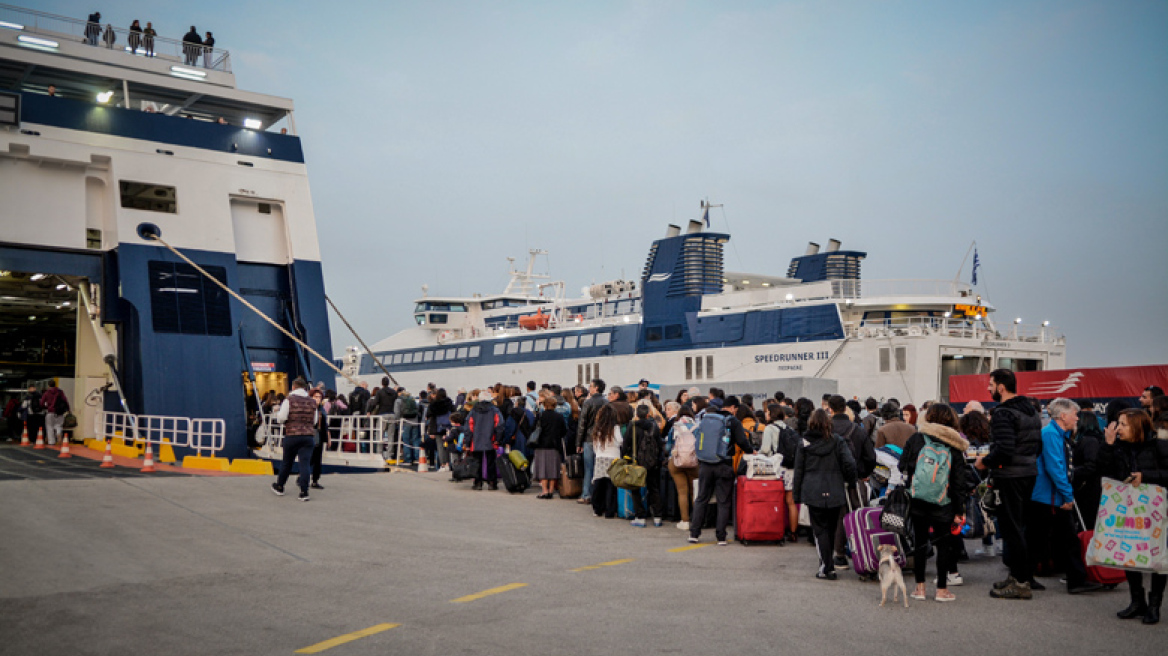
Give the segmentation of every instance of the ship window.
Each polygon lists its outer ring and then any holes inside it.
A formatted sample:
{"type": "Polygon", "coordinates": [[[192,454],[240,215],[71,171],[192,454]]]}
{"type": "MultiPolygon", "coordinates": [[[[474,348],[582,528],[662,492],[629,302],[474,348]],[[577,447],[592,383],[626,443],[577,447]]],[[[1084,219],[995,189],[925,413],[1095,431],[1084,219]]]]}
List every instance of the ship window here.
{"type": "Polygon", "coordinates": [[[520,343],[520,353],[528,353],[532,351],[532,343],[529,339],[520,343]]]}
{"type": "Polygon", "coordinates": [[[628,314],[631,310],[631,301],[621,301],[617,303],[616,310],[617,314],[628,314]]]}
{"type": "Polygon", "coordinates": [[[405,353],[400,355],[400,359],[399,364],[408,364],[412,362],[412,353],[405,353]]]}
{"type": "Polygon", "coordinates": [[[583,365],[578,365],[577,368],[578,380],[577,384],[582,386],[584,383],[584,378],[583,365]]]}
{"type": "Polygon", "coordinates": [[[392,356],[387,355],[380,358],[380,360],[381,364],[385,365],[389,364],[392,357],[392,356]]]}
{"type": "Polygon", "coordinates": [[[593,380],[592,368],[591,363],[584,365],[584,380],[593,380]]]}
{"type": "Polygon", "coordinates": [[[401,354],[397,354],[392,356],[392,358],[391,363],[394,365],[401,364],[402,360],[402,356],[401,354]]]}
{"type": "Polygon", "coordinates": [[[469,357],[476,358],[480,356],[481,350],[481,346],[474,346],[470,348],[469,357]]]}
{"type": "Polygon", "coordinates": [[[572,349],[576,348],[579,340],[578,336],[569,336],[564,338],[564,349],[572,349]]]}
{"type": "Polygon", "coordinates": [[[598,347],[608,346],[611,342],[611,333],[605,332],[596,335],[595,341],[595,345],[598,347]]]}
{"type": "Polygon", "coordinates": [[[548,350],[551,351],[560,350],[562,345],[562,338],[552,338],[548,340],[548,350]]]}
{"type": "Polygon", "coordinates": [[[534,352],[543,352],[547,350],[547,339],[537,339],[534,343],[534,352]]]}
{"type": "Polygon", "coordinates": [[[447,324],[447,314],[441,314],[431,313],[429,316],[429,320],[431,324],[447,324]]]}
{"type": "MultiPolygon", "coordinates": [[[[155,332],[200,335],[231,336],[232,330],[229,297],[222,289],[209,281],[190,265],[181,263],[150,261],[148,268],[153,328],[155,332]]],[[[226,268],[217,266],[202,266],[205,270],[218,280],[226,284],[226,268]]]]}
{"type": "Polygon", "coordinates": [[[506,348],[506,344],[501,342],[495,344],[493,350],[493,355],[504,355],[506,348]]]}
{"type": "Polygon", "coordinates": [[[426,351],[423,356],[423,362],[429,362],[433,361],[434,357],[434,351],[426,351]]]}
{"type": "Polygon", "coordinates": [[[606,303],[604,306],[604,313],[603,311],[604,316],[609,317],[614,316],[616,308],[616,304],[606,303]]]}
{"type": "Polygon", "coordinates": [[[714,378],[714,359],[712,355],[708,355],[710,356],[706,356],[706,376],[709,380],[714,378]]]}
{"type": "Polygon", "coordinates": [[[580,348],[592,348],[594,341],[594,334],[587,334],[585,335],[581,335],[579,339],[579,344],[580,348]]]}
{"type": "Polygon", "coordinates": [[[98,229],[86,229],[87,239],[87,248],[100,250],[102,246],[102,231],[98,229]]]}
{"type": "Polygon", "coordinates": [[[681,339],[683,335],[682,325],[678,324],[670,325],[665,327],[665,339],[668,340],[681,339]]]}
{"type": "Polygon", "coordinates": [[[885,373],[890,371],[890,348],[878,348],[879,368],[879,372],[885,373]]]}
{"type": "Polygon", "coordinates": [[[895,365],[897,371],[907,371],[907,347],[895,347],[895,365]]]}
{"type": "Polygon", "coordinates": [[[441,361],[445,359],[446,353],[444,349],[439,349],[434,352],[434,361],[441,361]]]}
{"type": "Polygon", "coordinates": [[[506,346],[506,353],[510,355],[510,354],[514,354],[518,352],[519,342],[509,342],[506,346]]]}
{"type": "Polygon", "coordinates": [[[454,348],[450,348],[446,350],[446,359],[455,359],[457,351],[458,350],[454,348]]]}
{"type": "Polygon", "coordinates": [[[695,367],[695,377],[699,380],[703,378],[703,364],[701,356],[694,357],[695,367]]]}
{"type": "Polygon", "coordinates": [[[688,381],[693,379],[693,357],[685,357],[685,379],[688,381]]]}
{"type": "Polygon", "coordinates": [[[425,315],[421,314],[417,314],[416,316],[415,314],[415,320],[418,326],[419,325],[424,325],[425,323],[425,315]]]}
{"type": "Polygon", "coordinates": [[[600,378],[601,374],[600,373],[600,365],[599,363],[595,363],[593,367],[593,378],[600,378]]]}
{"type": "Polygon", "coordinates": [[[465,347],[461,347],[457,349],[457,358],[462,359],[466,358],[469,350],[465,347]]]}
{"type": "Polygon", "coordinates": [[[119,183],[122,208],[169,213],[177,213],[176,187],[171,186],[120,180],[119,183]]]}
{"type": "Polygon", "coordinates": [[[660,326],[646,328],[646,338],[648,342],[654,342],[661,341],[663,337],[663,332],[660,326]]]}

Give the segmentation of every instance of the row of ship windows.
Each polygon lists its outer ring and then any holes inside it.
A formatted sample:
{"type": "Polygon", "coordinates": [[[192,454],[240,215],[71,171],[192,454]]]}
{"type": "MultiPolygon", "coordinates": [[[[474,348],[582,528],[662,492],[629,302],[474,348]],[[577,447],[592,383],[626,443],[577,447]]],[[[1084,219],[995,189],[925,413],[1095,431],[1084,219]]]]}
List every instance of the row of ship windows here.
{"type": "MultiPolygon", "coordinates": [[[[574,335],[563,337],[507,341],[494,344],[493,355],[507,355],[521,353],[556,351],[568,349],[602,347],[611,345],[611,333],[603,332],[594,334],[574,335]]],[[[386,365],[414,364],[428,362],[458,360],[480,357],[482,347],[477,346],[441,348],[423,351],[382,356],[381,361],[386,365]]]]}
{"type": "Polygon", "coordinates": [[[711,355],[703,356],[685,357],[685,379],[688,381],[695,380],[714,379],[714,357],[711,355]]]}

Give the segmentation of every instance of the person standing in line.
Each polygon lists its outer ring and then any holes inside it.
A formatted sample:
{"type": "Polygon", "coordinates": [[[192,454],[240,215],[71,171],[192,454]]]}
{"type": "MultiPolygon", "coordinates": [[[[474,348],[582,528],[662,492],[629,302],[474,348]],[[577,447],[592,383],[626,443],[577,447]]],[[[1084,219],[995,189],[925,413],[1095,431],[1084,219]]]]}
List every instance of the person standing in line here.
{"type": "Polygon", "coordinates": [[[143,31],[143,44],[145,57],[154,57],[154,45],[156,33],[152,26],[152,22],[148,21],[146,27],[143,31]]]}
{"type": "MultiPolygon", "coordinates": [[[[1162,486],[1168,485],[1168,440],[1158,439],[1148,412],[1142,409],[1129,408],[1120,412],[1117,422],[1109,424],[1105,432],[1105,441],[1099,452],[1099,466],[1104,476],[1136,485],[1148,484],[1162,486]]],[[[1168,582],[1168,573],[1151,573],[1150,589],[1145,599],[1145,578],[1142,572],[1126,570],[1131,602],[1129,606],[1116,614],[1121,619],[1141,618],[1144,624],[1159,623],[1161,607],[1168,582]]],[[[1161,535],[1159,547],[1164,547],[1164,539],[1161,535]]]]}
{"type": "Polygon", "coordinates": [[[815,576],[819,579],[835,581],[837,577],[834,571],[833,556],[836,529],[841,511],[846,503],[846,488],[856,484],[856,466],[851,449],[843,437],[832,433],[832,421],[826,411],[818,408],[812,412],[802,441],[797,449],[792,480],[796,504],[807,504],[816,547],[820,558],[820,566],[815,576]]]}
{"type": "Polygon", "coordinates": [[[46,429],[45,410],[42,404],[42,396],[35,385],[30,384],[21,401],[21,415],[27,431],[30,442],[36,442],[38,433],[46,429]]]}
{"type": "Polygon", "coordinates": [[[592,499],[592,482],[594,477],[595,453],[592,441],[597,413],[606,403],[603,395],[606,385],[602,379],[596,378],[591,381],[589,387],[589,397],[582,403],[576,437],[576,449],[578,453],[582,454],[584,463],[584,477],[582,487],[582,495],[577,503],[584,504],[590,503],[592,499]]]}
{"type": "Polygon", "coordinates": [[[184,53],[184,61],[186,65],[194,65],[198,58],[199,54],[202,49],[202,39],[199,35],[195,26],[191,25],[189,33],[185,34],[182,40],[184,53]]]}
{"type": "Polygon", "coordinates": [[[41,398],[41,404],[45,411],[45,436],[47,445],[55,445],[59,438],[63,439],[64,423],[65,416],[70,410],[68,401],[64,393],[57,385],[56,380],[50,380],[47,389],[41,398]]]}
{"type": "Polygon", "coordinates": [[[533,445],[533,453],[532,474],[534,479],[540,483],[542,493],[536,497],[542,499],[552,499],[560,476],[561,455],[567,436],[568,422],[556,411],[557,403],[553,396],[547,394],[542,401],[542,411],[538,417],[539,434],[533,445]]]}
{"type": "Polygon", "coordinates": [[[493,397],[492,392],[488,389],[481,392],[477,401],[469,414],[467,425],[471,439],[471,450],[480,461],[475,474],[474,490],[481,490],[485,478],[491,491],[498,489],[497,479],[496,450],[500,445],[505,423],[499,409],[492,403],[493,397]]]}
{"type": "Polygon", "coordinates": [[[418,460],[421,441],[418,402],[404,387],[398,389],[398,395],[395,402],[393,415],[400,421],[400,438],[402,443],[401,452],[402,460],[401,465],[411,466],[418,460]]]}
{"type": "Polygon", "coordinates": [[[107,24],[103,33],[103,41],[108,49],[112,49],[117,39],[116,33],[112,24],[107,24]]]}
{"type": "MultiPolygon", "coordinates": [[[[735,473],[733,463],[733,446],[737,446],[745,454],[754,455],[755,451],[746,434],[741,422],[735,417],[739,404],[737,397],[731,396],[723,398],[712,397],[706,415],[719,415],[729,435],[731,445],[726,456],[716,463],[699,461],[698,490],[690,525],[688,542],[698,543],[710,499],[716,497],[717,511],[715,534],[719,547],[727,544],[727,530],[732,509],[732,497],[735,481],[735,473]]],[[[697,430],[704,432],[716,422],[704,417],[697,430]]],[[[724,439],[720,434],[716,439],[724,439]]]]}
{"type": "MultiPolygon", "coordinates": [[[[853,509],[867,506],[868,498],[867,482],[877,463],[873,442],[861,424],[857,423],[846,414],[847,402],[841,395],[832,395],[828,402],[832,415],[833,433],[843,437],[851,449],[856,468],[857,485],[848,491],[853,509]]],[[[847,553],[847,540],[843,525],[843,514],[842,512],[836,531],[834,564],[838,567],[848,566],[847,553]]]]}
{"type": "MultiPolygon", "coordinates": [[[[375,389],[367,406],[367,414],[382,416],[384,421],[384,433],[383,440],[389,449],[394,446],[394,439],[397,434],[395,425],[391,420],[395,407],[397,396],[396,392],[390,386],[388,376],[382,376],[381,387],[375,389]]],[[[396,454],[396,449],[390,452],[396,454]]]]}
{"type": "Polygon", "coordinates": [[[320,419],[317,403],[309,395],[307,390],[308,384],[304,378],[299,377],[292,382],[293,389],[284,400],[276,414],[276,419],[284,424],[283,456],[280,470],[276,481],[270,487],[277,496],[283,496],[285,492],[285,484],[290,476],[293,460],[298,463],[298,485],[300,489],[299,500],[309,501],[309,485],[312,455],[314,447],[314,428],[320,419]]]}
{"type": "Polygon", "coordinates": [[[1015,373],[1006,369],[998,369],[991,372],[988,390],[999,405],[992,410],[991,427],[992,441],[989,454],[976,458],[975,467],[981,471],[989,471],[992,485],[999,491],[1001,502],[997,518],[1004,549],[1004,563],[1010,572],[1005,580],[994,583],[990,595],[995,598],[1014,599],[1031,599],[1034,585],[1030,556],[1026,539],[1025,507],[1032,494],[1037,474],[1037,459],[1042,447],[1042,419],[1029,399],[1018,394],[1015,373]]]}
{"type": "Polygon", "coordinates": [[[210,69],[212,66],[212,58],[215,41],[211,32],[207,31],[202,41],[203,49],[204,67],[210,69]]]}
{"type": "Polygon", "coordinates": [[[138,20],[134,20],[129,28],[128,43],[132,54],[136,54],[141,44],[142,29],[138,20]]]}
{"type": "Polygon", "coordinates": [[[451,415],[455,409],[455,405],[448,396],[445,388],[438,388],[433,396],[428,409],[426,423],[428,433],[434,441],[437,455],[438,472],[445,472],[450,470],[450,454],[446,447],[445,435],[451,427],[451,415]]]}
{"type": "Polygon", "coordinates": [[[610,403],[600,407],[596,414],[590,442],[595,452],[595,466],[592,478],[592,506],[595,517],[614,518],[618,510],[618,492],[608,475],[608,467],[621,457],[621,448],[623,441],[623,435],[615,407],[610,403]]]}

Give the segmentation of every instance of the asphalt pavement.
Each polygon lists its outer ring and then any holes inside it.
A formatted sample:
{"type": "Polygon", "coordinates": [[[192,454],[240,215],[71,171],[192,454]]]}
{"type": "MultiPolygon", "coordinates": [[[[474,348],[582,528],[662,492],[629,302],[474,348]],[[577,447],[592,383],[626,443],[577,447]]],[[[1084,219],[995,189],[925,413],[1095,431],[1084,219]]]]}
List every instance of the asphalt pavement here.
{"type": "Polygon", "coordinates": [[[588,506],[497,491],[474,491],[439,474],[384,473],[325,476],[309,503],[271,493],[269,477],[91,477],[0,481],[0,654],[271,654],[322,653],[334,656],[377,654],[838,654],[1161,653],[1168,628],[1117,620],[1113,613],[1128,604],[1126,588],[1072,598],[1051,578],[1031,602],[989,599],[989,584],[1005,575],[999,559],[962,563],[965,586],[952,588],[959,600],[943,605],[930,600],[879,608],[880,587],[844,571],[836,583],[815,580],[816,555],[807,544],[714,546],[712,531],[693,549],[674,526],[633,528],[624,520],[595,518],[588,506]]]}

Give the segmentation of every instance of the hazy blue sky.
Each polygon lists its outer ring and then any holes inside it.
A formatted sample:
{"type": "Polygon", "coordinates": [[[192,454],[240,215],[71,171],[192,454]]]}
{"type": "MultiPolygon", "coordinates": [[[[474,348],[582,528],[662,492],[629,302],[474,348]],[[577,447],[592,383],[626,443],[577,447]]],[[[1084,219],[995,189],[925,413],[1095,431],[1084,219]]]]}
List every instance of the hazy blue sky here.
{"type": "MultiPolygon", "coordinates": [[[[697,218],[700,198],[726,206],[712,214],[715,228],[732,232],[727,269],[781,275],[809,241],[843,240],[844,247],[867,251],[864,278],[952,278],[973,239],[979,244],[981,293],[999,308],[998,322],[1049,320],[1066,334],[1072,367],[1168,362],[1168,263],[1168,2],[388,2],[42,1],[37,8],[82,18],[95,8],[121,27],[137,17],[176,39],[193,23],[231,51],[239,87],[294,99],[308,163],[329,293],[370,342],[411,325],[412,302],[427,282],[432,293],[500,292],[506,282],[507,254],[522,259],[530,246],[551,251],[551,276],[568,281],[569,290],[622,275],[638,278],[650,241],[663,235],[667,223],[697,218]]],[[[354,343],[339,322],[333,322],[336,347],[354,343]]]]}

